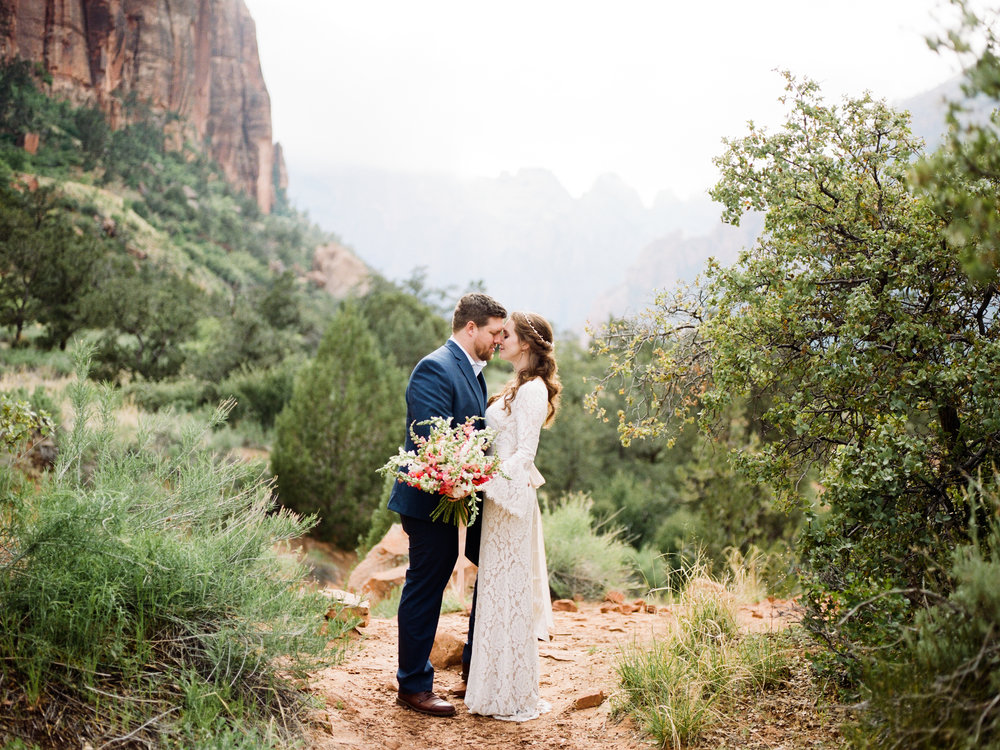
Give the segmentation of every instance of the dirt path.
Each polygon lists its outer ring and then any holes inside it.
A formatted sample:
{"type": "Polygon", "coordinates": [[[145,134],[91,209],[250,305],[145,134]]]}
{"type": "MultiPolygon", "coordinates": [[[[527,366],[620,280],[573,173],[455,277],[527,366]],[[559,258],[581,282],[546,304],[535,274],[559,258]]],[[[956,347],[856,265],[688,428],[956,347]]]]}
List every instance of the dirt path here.
{"type": "MultiPolygon", "coordinates": [[[[575,749],[632,750],[650,747],[629,719],[617,723],[610,719],[611,699],[593,708],[575,709],[576,699],[602,691],[611,697],[616,688],[615,666],[620,647],[637,641],[642,642],[668,633],[673,616],[667,608],[652,614],[601,613],[599,604],[583,604],[579,613],[555,612],[555,636],[551,642],[540,644],[540,695],[551,703],[554,710],[533,721],[515,724],[469,714],[461,700],[449,694],[461,684],[458,667],[436,671],[435,690],[457,705],[457,717],[443,719],[421,715],[395,705],[396,620],[372,619],[343,665],[314,674],[311,688],[325,700],[327,711],[320,711],[309,739],[311,750],[339,750],[345,748],[427,750],[459,748],[471,750],[530,747],[575,749]]],[[[749,631],[783,628],[794,616],[786,602],[763,602],[753,607],[741,607],[740,620],[749,631]]],[[[468,615],[457,613],[442,616],[439,630],[464,638],[468,623],[468,615]]]]}

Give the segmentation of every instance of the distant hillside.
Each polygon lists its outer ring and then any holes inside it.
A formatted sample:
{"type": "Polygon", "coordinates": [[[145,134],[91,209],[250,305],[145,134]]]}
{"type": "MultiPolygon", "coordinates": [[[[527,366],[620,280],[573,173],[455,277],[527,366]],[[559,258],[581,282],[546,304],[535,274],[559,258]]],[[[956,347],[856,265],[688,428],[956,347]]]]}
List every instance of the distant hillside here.
{"type": "MultiPolygon", "coordinates": [[[[949,101],[965,100],[961,89],[963,76],[957,76],[928,91],[895,104],[895,106],[908,110],[911,114],[913,132],[925,140],[926,150],[932,150],[941,144],[946,129],[945,122],[949,101]]],[[[964,102],[970,108],[966,116],[972,122],[985,122],[993,108],[993,102],[983,97],[972,100],[971,104],[964,102]]]]}
{"type": "Polygon", "coordinates": [[[763,216],[747,215],[739,227],[718,223],[713,231],[702,235],[685,236],[680,230],[655,240],[642,249],[635,261],[626,269],[624,280],[606,291],[593,302],[589,317],[595,323],[600,323],[613,316],[636,313],[650,303],[654,290],[671,288],[682,282],[692,282],[703,269],[708,258],[713,257],[723,264],[733,263],[741,250],[752,245],[763,224],[763,216]]]}
{"type": "Polygon", "coordinates": [[[707,197],[684,201],[662,193],[651,208],[645,207],[636,192],[614,175],[605,175],[584,195],[574,199],[550,172],[536,168],[493,179],[462,180],[442,175],[422,175],[343,167],[321,170],[291,166],[295,181],[292,197],[320,226],[332,228],[370,265],[390,278],[404,278],[416,267],[426,267],[428,284],[464,289],[470,281],[482,280],[487,290],[512,308],[533,308],[551,318],[558,327],[580,329],[596,300],[612,285],[624,280],[624,271],[646,244],[669,233],[702,234],[714,226],[718,212],[707,197]]]}

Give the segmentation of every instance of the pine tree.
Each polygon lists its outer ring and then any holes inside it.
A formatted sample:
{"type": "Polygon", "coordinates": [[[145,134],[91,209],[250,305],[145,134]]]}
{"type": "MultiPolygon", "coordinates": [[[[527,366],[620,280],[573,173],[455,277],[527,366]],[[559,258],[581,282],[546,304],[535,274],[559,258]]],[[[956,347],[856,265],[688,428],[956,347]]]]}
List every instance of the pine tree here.
{"type": "Polygon", "coordinates": [[[352,549],[367,529],[373,511],[378,503],[382,480],[375,472],[398,447],[405,412],[404,401],[405,374],[379,353],[377,343],[352,303],[343,307],[326,330],[315,360],[304,367],[298,375],[291,400],[277,418],[275,443],[271,454],[272,470],[276,473],[281,503],[299,512],[320,515],[316,535],[346,549],[352,549]]]}

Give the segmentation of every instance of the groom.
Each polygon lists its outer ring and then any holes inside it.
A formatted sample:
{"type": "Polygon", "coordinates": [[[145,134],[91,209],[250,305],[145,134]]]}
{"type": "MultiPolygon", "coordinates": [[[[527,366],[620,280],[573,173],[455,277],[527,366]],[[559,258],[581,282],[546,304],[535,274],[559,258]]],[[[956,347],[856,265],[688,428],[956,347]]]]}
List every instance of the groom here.
{"type": "MultiPolygon", "coordinates": [[[[451,716],[456,712],[454,706],[432,692],[434,671],[429,659],[437,628],[443,595],[458,557],[458,530],[455,525],[429,519],[440,498],[398,481],[393,487],[388,507],[400,514],[402,527],[409,537],[409,564],[398,610],[398,704],[422,713],[438,716],[451,716]]],[[[437,416],[453,419],[453,423],[460,423],[471,417],[483,417],[486,406],[486,384],[481,371],[502,339],[506,310],[490,296],[479,293],[465,294],[456,305],[452,321],[453,334],[445,344],[421,360],[412,371],[406,391],[407,412],[405,450],[415,449],[409,434],[410,425],[437,416]]],[[[478,520],[467,531],[465,557],[477,565],[481,525],[478,520]]],[[[471,652],[475,611],[474,595],[467,642],[463,654],[463,675],[467,673],[471,652]]],[[[414,427],[418,434],[428,435],[429,426],[414,427]]]]}

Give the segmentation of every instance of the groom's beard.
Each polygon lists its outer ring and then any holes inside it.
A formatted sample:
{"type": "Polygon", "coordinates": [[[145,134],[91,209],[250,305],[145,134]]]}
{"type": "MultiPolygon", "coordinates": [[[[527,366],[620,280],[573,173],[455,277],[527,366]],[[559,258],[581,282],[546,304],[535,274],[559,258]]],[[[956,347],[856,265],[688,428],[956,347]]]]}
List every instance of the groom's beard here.
{"type": "Polygon", "coordinates": [[[475,348],[475,353],[478,359],[486,362],[490,361],[495,350],[495,345],[492,343],[481,346],[477,344],[475,348]]]}

